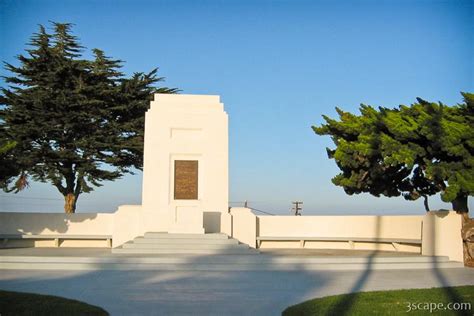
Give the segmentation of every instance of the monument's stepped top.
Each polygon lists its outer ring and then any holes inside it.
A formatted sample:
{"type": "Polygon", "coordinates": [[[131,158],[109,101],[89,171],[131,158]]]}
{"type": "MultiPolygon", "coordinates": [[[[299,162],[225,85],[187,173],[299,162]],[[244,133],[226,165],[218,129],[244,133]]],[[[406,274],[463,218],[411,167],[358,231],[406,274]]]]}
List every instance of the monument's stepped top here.
{"type": "Polygon", "coordinates": [[[216,95],[204,95],[182,94],[158,94],[158,93],[154,95],[154,99],[151,103],[151,107],[164,107],[174,109],[186,109],[186,111],[203,109],[201,108],[210,109],[223,110],[223,104],[220,100],[220,96],[216,95]]]}

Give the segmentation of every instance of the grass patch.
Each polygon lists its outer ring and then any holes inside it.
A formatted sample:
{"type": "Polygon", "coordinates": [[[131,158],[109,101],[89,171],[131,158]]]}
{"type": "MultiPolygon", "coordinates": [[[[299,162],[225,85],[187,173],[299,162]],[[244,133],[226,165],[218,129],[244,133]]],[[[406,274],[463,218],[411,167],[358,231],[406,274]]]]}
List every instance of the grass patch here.
{"type": "Polygon", "coordinates": [[[462,286],[458,287],[451,287],[424,289],[398,290],[388,291],[361,292],[357,293],[332,296],[314,299],[289,307],[283,311],[282,316],[327,315],[358,315],[362,316],[371,315],[467,315],[473,315],[474,309],[474,286],[462,286]],[[409,313],[408,303],[412,307],[409,313]],[[448,304],[450,304],[453,310],[449,310],[448,304]],[[464,303],[463,307],[458,303],[464,303]],[[470,304],[470,310],[467,305],[470,304]]]}
{"type": "Polygon", "coordinates": [[[102,316],[109,315],[107,311],[99,307],[78,301],[55,296],[15,292],[0,290],[0,315],[3,316],[13,315],[17,316],[22,315],[29,315],[33,316],[42,315],[60,315],[62,316],[89,315],[93,316],[98,315],[102,316]]]}

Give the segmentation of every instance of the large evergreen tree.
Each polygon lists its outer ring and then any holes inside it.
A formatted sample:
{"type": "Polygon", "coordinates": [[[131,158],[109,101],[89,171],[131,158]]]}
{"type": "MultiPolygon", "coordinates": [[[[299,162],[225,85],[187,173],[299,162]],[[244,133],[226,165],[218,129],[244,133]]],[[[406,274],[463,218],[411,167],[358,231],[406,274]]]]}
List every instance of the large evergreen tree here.
{"type": "Polygon", "coordinates": [[[128,79],[120,72],[121,61],[107,58],[101,50],[93,49],[93,60],[84,59],[81,54],[82,50],[77,38],[71,34],[71,23],[53,23],[53,31],[50,35],[42,25],[32,37],[26,55],[18,55],[19,67],[5,62],[5,68],[14,75],[4,78],[9,87],[1,87],[0,104],[4,105],[0,112],[0,186],[6,191],[20,190],[28,185],[28,179],[52,183],[65,198],[65,212],[74,213],[79,194],[91,192],[94,186],[101,186],[101,182],[114,180],[142,166],[144,122],[144,114],[154,93],[176,93],[176,89],[154,86],[164,78],[157,77],[157,69],[147,73],[137,73],[128,79]]]}
{"type": "Polygon", "coordinates": [[[318,134],[331,136],[336,148],[327,150],[330,158],[334,159],[342,172],[331,179],[335,185],[343,187],[346,193],[355,194],[366,192],[376,196],[384,195],[389,197],[403,195],[406,199],[415,200],[421,197],[425,198],[425,208],[429,211],[427,197],[440,192],[443,201],[452,203],[453,210],[468,213],[468,196],[474,194],[474,94],[463,93],[464,103],[450,107],[439,103],[431,103],[420,99],[410,106],[401,106],[395,109],[381,108],[377,109],[361,104],[359,116],[337,109],[340,119],[336,120],[324,116],[326,123],[318,127],[313,126],[313,130],[318,134]]]}

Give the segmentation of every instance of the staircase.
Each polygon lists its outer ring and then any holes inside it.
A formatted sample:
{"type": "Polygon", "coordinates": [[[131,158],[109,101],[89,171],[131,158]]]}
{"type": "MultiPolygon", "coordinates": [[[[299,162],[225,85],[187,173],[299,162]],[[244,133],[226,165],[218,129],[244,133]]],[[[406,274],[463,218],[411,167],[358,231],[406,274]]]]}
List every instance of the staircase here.
{"type": "Polygon", "coordinates": [[[236,254],[241,255],[258,253],[258,251],[238,242],[237,240],[230,238],[225,234],[216,233],[206,234],[177,234],[153,232],[148,232],[142,237],[138,237],[133,240],[128,242],[117,248],[112,248],[112,253],[129,254],[161,254],[165,255],[174,254],[191,254],[209,255],[220,254],[224,255],[229,254],[236,254]]]}
{"type": "MultiPolygon", "coordinates": [[[[244,248],[244,254],[218,255],[185,254],[181,255],[171,254],[158,255],[129,254],[114,254],[104,255],[102,251],[98,255],[88,249],[85,254],[84,249],[79,253],[73,248],[30,248],[20,249],[4,249],[5,254],[0,255],[0,274],[2,269],[67,270],[120,270],[187,271],[323,271],[346,271],[403,270],[426,269],[440,274],[439,269],[458,268],[463,269],[463,263],[450,261],[448,257],[416,256],[382,256],[372,258],[369,265],[367,256],[349,256],[345,257],[323,256],[318,257],[306,256],[277,256],[268,254],[248,255],[257,251],[244,248]],[[44,255],[40,254],[46,250],[50,254],[44,255]]],[[[128,251],[138,249],[130,248],[123,248],[128,251]]]]}

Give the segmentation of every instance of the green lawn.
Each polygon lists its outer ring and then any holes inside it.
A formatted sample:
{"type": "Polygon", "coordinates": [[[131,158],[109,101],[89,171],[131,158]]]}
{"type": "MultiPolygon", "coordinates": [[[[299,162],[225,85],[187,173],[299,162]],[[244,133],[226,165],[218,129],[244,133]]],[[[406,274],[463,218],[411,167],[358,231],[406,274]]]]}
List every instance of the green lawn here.
{"type": "Polygon", "coordinates": [[[474,315],[474,286],[462,286],[455,287],[385,291],[364,292],[324,297],[307,301],[287,308],[282,314],[283,316],[326,315],[358,315],[362,316],[371,315],[474,315]],[[464,306],[458,305],[452,305],[455,303],[464,303],[464,306]],[[470,304],[470,309],[465,305],[470,304]],[[411,311],[409,312],[409,305],[410,303],[411,311]],[[448,307],[448,303],[453,304],[448,307]],[[459,310],[449,310],[450,308],[459,310]]]}
{"type": "Polygon", "coordinates": [[[4,291],[0,290],[0,315],[3,316],[16,315],[14,316],[27,315],[35,316],[46,315],[50,316],[55,315],[61,316],[88,315],[94,316],[99,315],[103,316],[109,315],[104,309],[78,301],[54,296],[4,291]]]}

